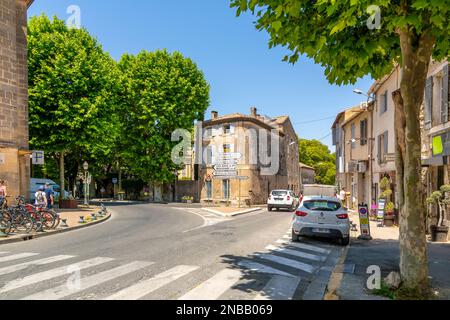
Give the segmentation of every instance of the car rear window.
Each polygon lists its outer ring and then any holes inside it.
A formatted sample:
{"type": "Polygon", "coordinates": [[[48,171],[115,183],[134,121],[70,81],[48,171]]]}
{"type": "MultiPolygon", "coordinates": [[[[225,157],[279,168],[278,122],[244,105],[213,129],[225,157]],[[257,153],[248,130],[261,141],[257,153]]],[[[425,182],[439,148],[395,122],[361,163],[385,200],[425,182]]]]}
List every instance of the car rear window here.
{"type": "Polygon", "coordinates": [[[285,196],[287,193],[287,191],[272,191],[272,195],[275,196],[285,196]]]}
{"type": "Polygon", "coordinates": [[[336,211],[340,209],[341,208],[341,204],[337,202],[325,200],[308,200],[303,203],[303,204],[308,210],[317,211],[336,211]]]}

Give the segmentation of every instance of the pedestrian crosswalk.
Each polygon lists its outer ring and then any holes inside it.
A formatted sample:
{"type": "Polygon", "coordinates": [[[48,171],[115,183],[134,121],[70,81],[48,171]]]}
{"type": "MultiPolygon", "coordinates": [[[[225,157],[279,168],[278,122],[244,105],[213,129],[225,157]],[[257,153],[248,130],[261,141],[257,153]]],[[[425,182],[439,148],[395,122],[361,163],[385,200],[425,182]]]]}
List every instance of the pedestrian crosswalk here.
{"type": "Polygon", "coordinates": [[[169,288],[177,288],[176,292],[164,293],[172,299],[187,300],[215,300],[231,296],[230,293],[241,290],[248,299],[261,300],[288,300],[298,296],[299,285],[304,281],[308,281],[323,265],[332,250],[330,246],[301,243],[294,243],[282,238],[267,246],[264,250],[247,256],[237,257],[232,261],[223,262],[214,267],[210,266],[187,265],[161,266],[156,261],[128,261],[107,257],[85,257],[63,254],[52,256],[43,256],[35,252],[0,252],[0,299],[45,300],[74,299],[133,300],[151,298],[156,294],[169,288]],[[244,284],[252,286],[252,281],[259,284],[257,289],[247,290],[243,289],[244,284]]]}

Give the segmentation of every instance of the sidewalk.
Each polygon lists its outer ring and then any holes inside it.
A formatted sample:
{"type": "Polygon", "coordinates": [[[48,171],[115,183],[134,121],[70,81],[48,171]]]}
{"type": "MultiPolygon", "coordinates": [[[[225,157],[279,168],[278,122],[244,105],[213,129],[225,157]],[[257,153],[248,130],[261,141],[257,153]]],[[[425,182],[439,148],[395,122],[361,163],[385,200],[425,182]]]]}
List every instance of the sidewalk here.
{"type": "MultiPolygon", "coordinates": [[[[340,300],[385,300],[388,298],[372,295],[367,288],[367,284],[368,277],[373,273],[367,273],[368,266],[379,266],[383,280],[391,271],[399,272],[399,231],[398,227],[377,227],[377,222],[370,221],[371,234],[374,240],[366,241],[355,238],[359,235],[359,218],[357,214],[353,213],[350,218],[357,226],[358,232],[352,232],[352,240],[345,259],[342,264],[337,266],[334,273],[341,277],[341,281],[334,293],[340,300]]],[[[428,247],[430,284],[438,299],[450,299],[450,279],[448,271],[450,268],[450,243],[433,243],[429,242],[428,247]]]]}
{"type": "Polygon", "coordinates": [[[79,229],[94,225],[105,221],[109,219],[111,215],[110,211],[103,217],[99,217],[95,220],[91,220],[91,213],[96,213],[102,208],[97,206],[90,206],[89,208],[67,209],[60,209],[56,210],[60,215],[60,219],[67,219],[67,223],[68,227],[61,227],[61,223],[56,229],[50,230],[40,233],[35,233],[25,234],[21,233],[17,234],[11,234],[4,238],[0,238],[0,245],[10,243],[19,242],[52,235],[79,229]],[[84,216],[85,221],[84,225],[79,223],[80,216],[84,216]]]}

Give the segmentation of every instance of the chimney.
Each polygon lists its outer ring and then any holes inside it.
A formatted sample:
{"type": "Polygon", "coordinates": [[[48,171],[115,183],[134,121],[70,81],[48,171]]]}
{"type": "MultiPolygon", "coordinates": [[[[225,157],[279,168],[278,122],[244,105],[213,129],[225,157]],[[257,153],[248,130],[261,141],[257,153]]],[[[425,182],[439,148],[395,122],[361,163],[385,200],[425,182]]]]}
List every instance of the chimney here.
{"type": "Polygon", "coordinates": [[[218,112],[216,111],[211,111],[211,119],[213,120],[218,118],[218,112]]]}
{"type": "Polygon", "coordinates": [[[251,116],[256,118],[257,116],[257,108],[255,107],[251,107],[250,110],[251,116]]]}

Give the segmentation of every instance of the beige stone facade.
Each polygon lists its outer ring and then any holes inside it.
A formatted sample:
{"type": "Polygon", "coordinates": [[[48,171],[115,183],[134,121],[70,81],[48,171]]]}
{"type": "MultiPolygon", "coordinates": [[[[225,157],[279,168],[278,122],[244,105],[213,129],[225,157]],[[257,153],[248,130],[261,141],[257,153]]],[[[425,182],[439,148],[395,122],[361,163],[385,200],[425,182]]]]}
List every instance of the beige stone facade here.
{"type": "Polygon", "coordinates": [[[6,181],[9,195],[13,197],[19,195],[28,196],[29,192],[30,160],[28,142],[28,82],[27,59],[27,41],[26,37],[27,23],[27,8],[33,1],[17,0],[1,0],[0,5],[0,50],[0,178],[6,181]]]}
{"type": "Polygon", "coordinates": [[[244,205],[249,201],[253,204],[261,204],[266,203],[269,192],[275,189],[290,189],[298,193],[300,189],[300,180],[298,146],[298,138],[294,130],[289,117],[285,116],[269,119],[263,117],[257,114],[256,108],[252,108],[250,116],[238,113],[220,117],[214,111],[210,120],[203,122],[202,155],[202,163],[199,170],[200,192],[200,201],[205,202],[240,204],[244,205]],[[220,161],[221,154],[238,154],[242,156],[236,159],[237,176],[241,179],[232,178],[216,177],[217,171],[215,167],[220,161]],[[263,146],[268,146],[268,161],[262,160],[263,146]],[[278,150],[272,145],[276,140],[280,141],[278,150]],[[264,143],[267,139],[268,143],[264,143]]]}
{"type": "Polygon", "coordinates": [[[337,117],[333,126],[333,142],[336,148],[337,182],[340,190],[343,186],[350,195],[348,204],[350,208],[356,208],[359,203],[363,202],[369,204],[371,197],[371,181],[372,163],[374,144],[372,136],[372,105],[362,104],[358,106],[350,108],[340,113],[337,117]]]}

